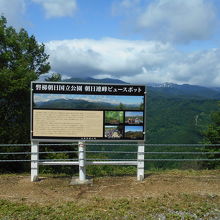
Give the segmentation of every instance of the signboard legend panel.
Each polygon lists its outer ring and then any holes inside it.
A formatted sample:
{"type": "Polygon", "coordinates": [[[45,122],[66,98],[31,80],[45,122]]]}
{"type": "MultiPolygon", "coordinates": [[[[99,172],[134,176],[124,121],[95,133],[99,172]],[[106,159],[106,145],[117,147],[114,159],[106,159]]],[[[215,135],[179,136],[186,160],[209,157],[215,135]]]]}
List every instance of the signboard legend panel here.
{"type": "Polygon", "coordinates": [[[32,91],[31,98],[32,98],[31,115],[31,140],[64,140],[68,141],[75,140],[145,140],[145,113],[146,97],[145,86],[125,84],[114,84],[66,83],[41,82],[31,82],[32,91]]]}

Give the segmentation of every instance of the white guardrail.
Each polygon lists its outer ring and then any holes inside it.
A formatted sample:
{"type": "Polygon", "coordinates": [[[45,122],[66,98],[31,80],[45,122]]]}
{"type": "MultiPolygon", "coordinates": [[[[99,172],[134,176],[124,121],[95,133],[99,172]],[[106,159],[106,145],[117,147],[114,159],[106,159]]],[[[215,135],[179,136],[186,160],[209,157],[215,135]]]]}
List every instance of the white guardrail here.
{"type": "Polygon", "coordinates": [[[147,161],[216,161],[220,161],[220,151],[216,151],[216,149],[220,149],[220,144],[147,144],[142,142],[130,143],[105,143],[82,142],[74,143],[59,143],[54,144],[52,143],[44,144],[37,142],[33,142],[30,144],[0,144],[0,163],[25,162],[31,162],[31,181],[37,181],[39,173],[39,165],[75,165],[79,166],[79,182],[83,183],[87,181],[86,176],[86,165],[132,165],[137,166],[137,180],[144,180],[144,163],[147,161]],[[108,155],[112,154],[129,155],[134,155],[129,159],[122,159],[96,158],[86,158],[86,153],[95,155],[102,154],[108,155]],[[145,158],[145,155],[179,155],[203,155],[203,158],[145,158]],[[74,154],[79,156],[71,159],[68,158],[58,159],[40,159],[40,155],[47,154],[59,154],[57,153],[70,154],[74,154]],[[157,149],[158,147],[166,149],[170,147],[177,149],[183,149],[183,147],[196,149],[198,151],[150,151],[150,149],[157,149]],[[79,150],[66,150],[38,151],[43,146],[47,148],[52,147],[69,146],[79,150]],[[11,148],[12,147],[27,147],[29,151],[16,151],[14,152],[7,150],[7,152],[2,150],[11,148]],[[2,156],[8,156],[13,155],[13,158],[17,155],[24,155],[24,159],[5,159],[1,159],[2,156]],[[128,147],[129,145],[136,151],[121,151],[119,147],[128,147]],[[111,150],[85,150],[90,147],[103,148],[111,148],[111,150]],[[210,149],[215,148],[215,151],[206,151],[208,147],[210,149]],[[118,148],[118,150],[113,150],[114,146],[118,148]],[[27,156],[30,156],[30,159],[26,159],[27,156]],[[212,155],[212,158],[209,157],[212,155]]]}

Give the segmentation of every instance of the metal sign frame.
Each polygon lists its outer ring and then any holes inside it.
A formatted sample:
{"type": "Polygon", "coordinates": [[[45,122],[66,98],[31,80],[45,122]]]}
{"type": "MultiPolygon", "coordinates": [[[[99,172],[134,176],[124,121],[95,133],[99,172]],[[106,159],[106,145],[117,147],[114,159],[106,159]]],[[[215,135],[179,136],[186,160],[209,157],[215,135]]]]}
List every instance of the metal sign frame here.
{"type": "Polygon", "coordinates": [[[50,142],[62,142],[85,141],[127,141],[145,141],[146,117],[146,85],[117,84],[97,83],[83,83],[61,82],[40,82],[36,81],[31,83],[31,141],[50,142]],[[71,111],[96,111],[103,112],[103,133],[102,137],[78,137],[48,136],[38,136],[34,135],[34,110],[36,113],[36,110],[47,110],[51,111],[55,110],[60,111],[66,110],[71,111]],[[137,98],[138,100],[143,99],[143,109],[136,109],[133,107],[127,107],[123,109],[123,104],[127,103],[122,103],[121,109],[113,108],[108,108],[96,109],[79,107],[75,108],[60,108],[48,107],[37,106],[35,101],[41,96],[44,97],[48,97],[48,95],[52,97],[54,95],[61,96],[70,95],[74,96],[107,97],[114,96],[121,100],[129,98],[133,99],[137,98]],[[118,112],[123,112],[123,123],[110,124],[105,122],[106,114],[107,111],[118,112]],[[142,123],[138,124],[133,123],[129,124],[125,122],[125,115],[131,112],[143,112],[143,118],[142,123]],[[125,137],[125,128],[133,127],[133,129],[139,129],[142,125],[143,138],[132,139],[125,137]],[[122,138],[107,138],[105,132],[108,126],[113,127],[122,128],[121,132],[122,138]]]}

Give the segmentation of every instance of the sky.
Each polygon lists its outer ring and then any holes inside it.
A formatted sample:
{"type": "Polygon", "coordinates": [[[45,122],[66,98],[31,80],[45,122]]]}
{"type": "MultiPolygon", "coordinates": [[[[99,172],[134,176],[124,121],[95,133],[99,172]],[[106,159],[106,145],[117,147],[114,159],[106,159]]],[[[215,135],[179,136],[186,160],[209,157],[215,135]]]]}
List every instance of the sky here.
{"type": "Polygon", "coordinates": [[[200,85],[210,87],[220,87],[220,0],[0,0],[0,14],[6,17],[9,25],[13,26],[18,30],[22,27],[26,29],[30,35],[34,35],[39,43],[45,44],[46,53],[50,55],[51,73],[61,73],[63,78],[77,77],[110,78],[119,79],[131,83],[139,84],[173,82],[171,83],[200,85]]]}
{"type": "Polygon", "coordinates": [[[134,116],[132,117],[142,116],[143,118],[143,112],[126,112],[125,115],[125,117],[134,116]]]}
{"type": "Polygon", "coordinates": [[[134,131],[143,131],[143,126],[125,126],[125,132],[134,131]]]}

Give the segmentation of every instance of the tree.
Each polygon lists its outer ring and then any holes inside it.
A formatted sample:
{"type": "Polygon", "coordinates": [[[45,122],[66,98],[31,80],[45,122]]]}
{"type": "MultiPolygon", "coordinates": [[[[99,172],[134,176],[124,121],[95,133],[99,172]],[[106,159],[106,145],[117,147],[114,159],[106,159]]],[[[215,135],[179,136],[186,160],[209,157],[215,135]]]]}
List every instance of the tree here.
{"type": "Polygon", "coordinates": [[[144,110],[144,99],[143,97],[142,103],[140,105],[140,110],[144,110]]]}
{"type": "Polygon", "coordinates": [[[30,142],[30,82],[38,79],[40,75],[48,72],[50,68],[48,60],[49,56],[45,52],[45,46],[37,42],[34,36],[29,36],[27,32],[23,29],[17,32],[13,27],[7,27],[7,22],[5,18],[1,16],[0,21],[0,125],[0,143],[21,143],[30,142]]]}
{"type": "Polygon", "coordinates": [[[125,109],[125,105],[124,104],[120,102],[119,106],[118,107],[119,110],[124,110],[125,109]]]}
{"type": "Polygon", "coordinates": [[[213,114],[212,112],[211,118],[212,122],[208,127],[208,128],[205,132],[205,137],[208,143],[215,144],[220,144],[220,112],[214,112],[213,114]]]}
{"type": "MultiPolygon", "coordinates": [[[[208,127],[208,128],[204,133],[205,139],[205,143],[212,144],[219,144],[219,145],[208,147],[206,147],[207,151],[211,153],[212,152],[219,152],[220,150],[220,111],[216,112],[214,112],[211,114],[211,118],[212,122],[208,127]]],[[[219,161],[215,162],[208,163],[208,167],[211,168],[216,168],[220,166],[220,165],[219,161]]],[[[210,159],[215,159],[220,158],[220,155],[218,154],[214,154],[207,157],[210,159]]],[[[220,107],[220,103],[219,101],[219,105],[220,107]]]]}
{"type": "Polygon", "coordinates": [[[45,81],[58,82],[59,82],[63,79],[62,78],[61,74],[57,73],[53,73],[50,77],[45,78],[45,81]]]}

